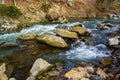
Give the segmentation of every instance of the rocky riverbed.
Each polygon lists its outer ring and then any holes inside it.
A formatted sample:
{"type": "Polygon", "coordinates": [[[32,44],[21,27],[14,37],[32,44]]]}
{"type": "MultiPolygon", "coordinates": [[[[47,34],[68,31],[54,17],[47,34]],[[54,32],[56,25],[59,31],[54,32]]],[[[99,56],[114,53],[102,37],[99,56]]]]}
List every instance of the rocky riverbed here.
{"type": "Polygon", "coordinates": [[[23,29],[19,32],[11,33],[2,33],[0,36],[0,57],[1,55],[0,62],[1,63],[0,70],[0,79],[3,80],[8,80],[8,78],[11,78],[12,80],[16,79],[17,80],[119,80],[120,78],[120,24],[114,22],[114,20],[104,19],[93,19],[89,20],[79,20],[69,21],[68,23],[60,24],[39,24],[32,26],[29,28],[23,29]]]}

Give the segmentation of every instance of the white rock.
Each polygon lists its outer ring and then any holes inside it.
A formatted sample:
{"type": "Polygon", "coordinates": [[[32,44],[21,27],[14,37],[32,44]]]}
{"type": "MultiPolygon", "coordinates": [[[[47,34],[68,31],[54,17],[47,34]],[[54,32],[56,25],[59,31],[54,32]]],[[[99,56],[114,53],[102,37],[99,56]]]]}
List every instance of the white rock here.
{"type": "Polygon", "coordinates": [[[50,67],[53,66],[46,61],[40,58],[38,58],[33,65],[30,71],[30,75],[35,77],[36,76],[41,73],[45,71],[50,67]]]}
{"type": "Polygon", "coordinates": [[[108,40],[108,44],[111,46],[115,45],[119,45],[120,41],[120,39],[119,41],[120,36],[116,36],[118,37],[111,38],[108,40]]]}

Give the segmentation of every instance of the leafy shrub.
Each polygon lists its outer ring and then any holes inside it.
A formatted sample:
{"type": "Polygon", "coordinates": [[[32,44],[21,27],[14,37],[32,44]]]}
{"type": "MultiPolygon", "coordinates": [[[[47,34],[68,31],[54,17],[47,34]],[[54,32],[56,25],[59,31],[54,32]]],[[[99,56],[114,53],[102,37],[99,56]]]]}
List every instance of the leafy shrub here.
{"type": "Polygon", "coordinates": [[[47,12],[51,7],[51,5],[49,3],[43,2],[41,8],[44,12],[47,12]]]}
{"type": "Polygon", "coordinates": [[[9,17],[14,19],[18,19],[22,14],[23,13],[19,10],[21,9],[19,9],[15,6],[14,5],[8,6],[4,5],[0,5],[0,12],[1,16],[4,16],[9,17]]]}
{"type": "Polygon", "coordinates": [[[51,15],[49,14],[48,13],[45,17],[46,20],[50,22],[52,22],[53,19],[51,15]]]}

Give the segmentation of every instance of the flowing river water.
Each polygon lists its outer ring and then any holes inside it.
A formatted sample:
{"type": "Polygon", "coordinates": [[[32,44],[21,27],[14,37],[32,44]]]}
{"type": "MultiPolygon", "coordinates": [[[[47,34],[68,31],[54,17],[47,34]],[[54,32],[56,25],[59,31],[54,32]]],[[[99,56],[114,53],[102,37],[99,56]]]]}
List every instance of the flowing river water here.
{"type": "MultiPolygon", "coordinates": [[[[17,37],[19,37],[21,35],[29,33],[35,33],[39,35],[43,33],[48,32],[52,33],[52,30],[56,28],[60,28],[64,26],[68,26],[70,28],[74,25],[76,24],[83,23],[86,28],[90,30],[91,34],[89,38],[84,42],[82,42],[79,40],[72,44],[71,45],[70,49],[66,50],[62,50],[58,51],[57,49],[49,47],[44,47],[46,48],[38,47],[42,49],[39,49],[35,47],[32,51],[31,48],[20,49],[19,47],[11,48],[0,49],[0,55],[1,59],[5,58],[5,60],[8,59],[8,61],[16,66],[20,64],[25,65],[29,64],[31,65],[37,57],[41,57],[41,55],[37,56],[29,55],[34,52],[41,53],[43,58],[47,60],[48,61],[55,62],[57,60],[68,60],[79,61],[84,60],[88,61],[92,60],[95,61],[104,57],[110,56],[111,51],[107,48],[106,43],[109,38],[114,36],[115,33],[115,37],[116,35],[116,34],[114,30],[116,29],[110,30],[106,30],[100,31],[100,30],[96,28],[96,26],[98,23],[102,23],[107,21],[111,22],[111,20],[101,19],[93,19],[91,20],[79,20],[69,21],[68,23],[60,24],[37,24],[32,26],[28,28],[23,29],[19,32],[13,33],[1,34],[0,37],[0,43],[6,41],[10,41],[15,42],[19,44],[20,43],[16,41],[17,37]],[[89,45],[90,40],[91,41],[95,44],[93,45],[89,45]],[[107,35],[111,33],[114,33],[113,35],[107,35]],[[54,52],[56,53],[58,54],[54,54],[54,52]],[[77,46],[74,45],[77,44],[77,46]],[[25,57],[26,56],[28,57],[25,57]]],[[[120,28],[119,24],[116,24],[114,25],[120,28]]],[[[117,35],[119,35],[118,33],[117,35]]]]}

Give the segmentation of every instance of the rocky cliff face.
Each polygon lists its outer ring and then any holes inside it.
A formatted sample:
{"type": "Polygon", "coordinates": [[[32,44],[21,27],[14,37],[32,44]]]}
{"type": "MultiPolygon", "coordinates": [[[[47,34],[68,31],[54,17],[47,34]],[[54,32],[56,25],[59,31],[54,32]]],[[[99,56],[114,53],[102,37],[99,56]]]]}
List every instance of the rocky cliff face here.
{"type": "MultiPolygon", "coordinates": [[[[33,22],[35,21],[39,21],[42,18],[46,16],[46,14],[51,14],[49,15],[55,18],[62,17],[60,16],[70,17],[68,18],[73,17],[77,18],[80,17],[92,17],[90,18],[97,17],[105,17],[103,16],[107,14],[105,13],[112,12],[119,12],[119,8],[117,3],[119,2],[115,2],[116,1],[118,0],[112,0],[114,1],[114,4],[114,6],[113,3],[112,1],[112,3],[108,2],[99,3],[101,2],[98,2],[102,0],[16,0],[16,6],[22,10],[25,15],[26,18],[33,22]],[[51,8],[46,12],[44,12],[41,8],[43,2],[50,4],[51,8]],[[103,9],[104,7],[107,8],[106,10],[100,9],[102,7],[103,9]],[[109,5],[111,4],[113,5],[112,7],[109,5]],[[98,8],[99,6],[100,8],[98,8]]],[[[12,0],[6,0],[5,3],[5,4],[9,5],[13,4],[12,0]]]]}

